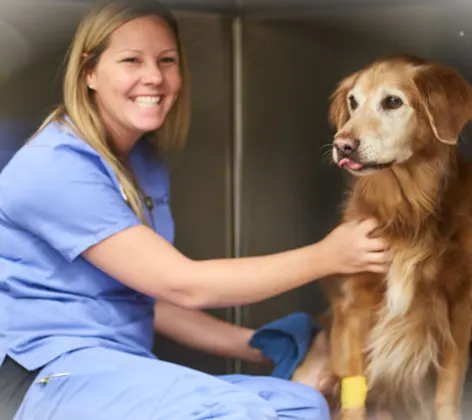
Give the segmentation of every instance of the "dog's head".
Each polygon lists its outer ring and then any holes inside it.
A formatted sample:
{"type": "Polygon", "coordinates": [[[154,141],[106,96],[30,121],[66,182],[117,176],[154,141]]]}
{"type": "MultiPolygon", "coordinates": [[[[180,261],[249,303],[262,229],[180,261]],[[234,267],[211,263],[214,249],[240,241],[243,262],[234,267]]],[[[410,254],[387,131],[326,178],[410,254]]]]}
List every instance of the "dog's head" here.
{"type": "Polygon", "coordinates": [[[407,161],[413,156],[433,158],[444,148],[444,144],[455,145],[460,132],[465,123],[472,118],[472,90],[470,85],[453,69],[443,65],[427,62],[413,57],[396,57],[376,62],[342,80],[333,95],[329,113],[330,122],[337,128],[333,143],[333,159],[337,165],[356,175],[366,175],[407,161]]]}

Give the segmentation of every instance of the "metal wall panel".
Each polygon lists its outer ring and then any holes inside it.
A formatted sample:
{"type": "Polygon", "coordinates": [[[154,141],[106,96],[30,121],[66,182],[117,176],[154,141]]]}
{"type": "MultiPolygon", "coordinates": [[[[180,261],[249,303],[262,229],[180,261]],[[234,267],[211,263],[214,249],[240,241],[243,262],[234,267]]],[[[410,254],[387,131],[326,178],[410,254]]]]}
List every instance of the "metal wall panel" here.
{"type": "MultiPolygon", "coordinates": [[[[329,141],[330,131],[326,123],[326,107],[335,71],[330,43],[317,41],[326,38],[327,33],[315,26],[308,24],[277,22],[246,22],[243,29],[244,88],[243,92],[244,114],[243,194],[242,217],[242,255],[257,255],[281,251],[316,241],[329,231],[337,219],[335,208],[339,198],[340,172],[326,163],[322,163],[323,150],[322,145],[329,141]]],[[[314,314],[319,312],[325,307],[318,285],[312,284],[256,304],[243,307],[243,323],[254,328],[295,311],[307,311],[314,314]]],[[[252,365],[244,365],[243,372],[262,373],[265,369],[252,365]]]]}

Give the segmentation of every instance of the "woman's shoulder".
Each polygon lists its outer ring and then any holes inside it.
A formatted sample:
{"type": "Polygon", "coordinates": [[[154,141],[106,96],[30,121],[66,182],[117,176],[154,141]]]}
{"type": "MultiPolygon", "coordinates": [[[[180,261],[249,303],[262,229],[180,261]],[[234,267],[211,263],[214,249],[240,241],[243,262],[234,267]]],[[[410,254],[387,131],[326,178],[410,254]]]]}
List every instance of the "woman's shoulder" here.
{"type": "Polygon", "coordinates": [[[99,153],[88,144],[78,133],[71,124],[66,121],[52,121],[39,131],[24,145],[24,149],[31,153],[38,152],[58,154],[70,153],[74,154],[99,156],[99,153]]]}
{"type": "Polygon", "coordinates": [[[53,176],[59,176],[59,172],[63,171],[72,172],[76,170],[83,170],[84,166],[100,169],[104,169],[104,162],[98,152],[76,134],[72,128],[65,123],[53,121],[48,124],[29,139],[13,156],[3,169],[0,175],[0,180],[4,181],[8,179],[16,182],[27,174],[30,178],[34,173],[39,177],[49,173],[53,176]]]}

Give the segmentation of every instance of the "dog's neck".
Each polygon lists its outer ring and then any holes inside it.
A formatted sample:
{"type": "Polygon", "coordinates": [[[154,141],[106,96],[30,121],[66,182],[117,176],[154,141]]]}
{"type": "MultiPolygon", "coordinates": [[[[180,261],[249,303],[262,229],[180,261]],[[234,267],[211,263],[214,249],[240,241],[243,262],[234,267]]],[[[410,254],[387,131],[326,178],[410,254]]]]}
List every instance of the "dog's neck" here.
{"type": "Polygon", "coordinates": [[[448,178],[457,174],[457,158],[455,150],[448,150],[443,159],[412,159],[404,164],[395,166],[364,177],[355,178],[350,198],[347,203],[345,215],[347,219],[362,216],[374,217],[380,222],[381,230],[389,236],[416,237],[423,230],[427,220],[443,211],[443,199],[448,189],[448,178]]]}

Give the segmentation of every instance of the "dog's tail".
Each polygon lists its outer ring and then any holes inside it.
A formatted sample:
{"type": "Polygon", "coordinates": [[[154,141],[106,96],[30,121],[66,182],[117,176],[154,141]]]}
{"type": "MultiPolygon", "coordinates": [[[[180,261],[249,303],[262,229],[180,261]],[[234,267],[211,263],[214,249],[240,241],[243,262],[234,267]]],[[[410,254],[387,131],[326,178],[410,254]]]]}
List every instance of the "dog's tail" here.
{"type": "Polygon", "coordinates": [[[376,398],[390,405],[400,405],[417,419],[430,418],[429,412],[431,405],[431,389],[427,386],[433,384],[428,379],[428,375],[433,375],[439,368],[440,349],[447,343],[453,343],[448,317],[446,302],[433,302],[427,309],[422,305],[416,308],[413,304],[408,313],[403,316],[391,316],[387,304],[379,315],[379,321],[372,330],[367,350],[367,373],[369,384],[376,398]]]}

